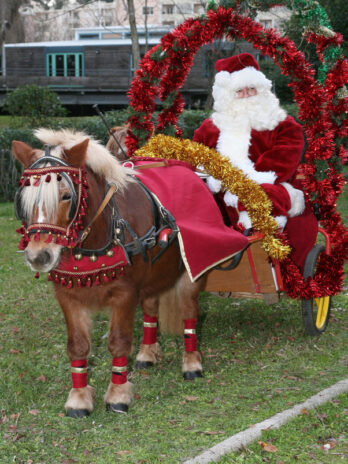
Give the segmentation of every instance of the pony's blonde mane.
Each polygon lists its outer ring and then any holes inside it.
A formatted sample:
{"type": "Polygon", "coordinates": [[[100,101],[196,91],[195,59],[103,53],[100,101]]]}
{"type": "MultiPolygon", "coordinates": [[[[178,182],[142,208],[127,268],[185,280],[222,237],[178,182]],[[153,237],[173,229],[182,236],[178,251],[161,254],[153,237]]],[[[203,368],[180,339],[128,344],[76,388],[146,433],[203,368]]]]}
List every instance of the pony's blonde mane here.
{"type": "Polygon", "coordinates": [[[87,151],[86,165],[95,173],[105,178],[107,182],[116,184],[119,190],[123,190],[130,179],[129,175],[131,170],[122,166],[116,158],[111,154],[107,148],[87,134],[83,132],[74,131],[69,129],[55,130],[40,128],[33,133],[43,144],[47,144],[53,147],[51,150],[52,155],[62,158],[63,149],[70,149],[75,145],[82,142],[88,138],[89,140],[87,151]]]}

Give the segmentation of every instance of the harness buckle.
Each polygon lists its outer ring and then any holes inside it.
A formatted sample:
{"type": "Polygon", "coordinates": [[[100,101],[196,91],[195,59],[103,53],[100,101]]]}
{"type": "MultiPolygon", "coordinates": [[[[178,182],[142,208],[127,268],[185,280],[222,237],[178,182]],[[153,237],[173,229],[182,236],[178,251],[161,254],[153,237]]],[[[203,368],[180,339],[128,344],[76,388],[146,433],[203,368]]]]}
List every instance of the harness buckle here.
{"type": "Polygon", "coordinates": [[[126,161],[122,163],[122,166],[128,168],[134,169],[135,166],[133,162],[131,161],[126,161]]]}

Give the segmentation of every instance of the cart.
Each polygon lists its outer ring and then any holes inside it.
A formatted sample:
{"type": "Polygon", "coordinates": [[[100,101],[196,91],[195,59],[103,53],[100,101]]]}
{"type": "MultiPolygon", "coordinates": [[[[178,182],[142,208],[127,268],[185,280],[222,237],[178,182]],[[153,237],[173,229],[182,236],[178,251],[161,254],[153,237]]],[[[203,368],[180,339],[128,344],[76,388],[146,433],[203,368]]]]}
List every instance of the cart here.
{"type": "MultiPolygon", "coordinates": [[[[232,269],[228,269],[234,258],[223,264],[226,270],[222,268],[209,271],[204,291],[215,293],[223,297],[234,298],[247,298],[263,300],[267,304],[277,303],[280,299],[286,297],[279,261],[271,260],[260,244],[264,235],[259,233],[254,233],[248,237],[249,245],[242,255],[238,265],[232,269]]],[[[301,299],[301,305],[303,322],[307,335],[318,336],[326,330],[329,321],[331,304],[331,296],[324,296],[319,298],[307,299],[301,299]]],[[[182,326],[178,321],[178,312],[175,289],[171,289],[160,296],[160,315],[159,320],[161,333],[182,334],[182,326]]],[[[313,277],[321,253],[331,254],[330,237],[324,229],[319,226],[319,233],[323,237],[325,244],[316,243],[307,255],[303,270],[303,278],[313,277]]]]}

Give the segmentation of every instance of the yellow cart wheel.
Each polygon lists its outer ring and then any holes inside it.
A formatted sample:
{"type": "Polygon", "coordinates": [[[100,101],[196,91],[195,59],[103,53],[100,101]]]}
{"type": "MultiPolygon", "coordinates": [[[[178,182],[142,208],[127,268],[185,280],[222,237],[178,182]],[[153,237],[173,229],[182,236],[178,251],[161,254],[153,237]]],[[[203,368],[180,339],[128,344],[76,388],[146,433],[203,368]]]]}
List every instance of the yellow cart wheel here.
{"type": "MultiPolygon", "coordinates": [[[[305,300],[302,300],[302,311],[303,321],[307,334],[314,336],[319,335],[325,331],[328,324],[330,314],[331,302],[331,296],[323,296],[323,297],[305,300]]],[[[305,262],[303,274],[303,278],[313,277],[318,259],[320,255],[326,248],[322,245],[316,244],[308,254],[305,262]]]]}

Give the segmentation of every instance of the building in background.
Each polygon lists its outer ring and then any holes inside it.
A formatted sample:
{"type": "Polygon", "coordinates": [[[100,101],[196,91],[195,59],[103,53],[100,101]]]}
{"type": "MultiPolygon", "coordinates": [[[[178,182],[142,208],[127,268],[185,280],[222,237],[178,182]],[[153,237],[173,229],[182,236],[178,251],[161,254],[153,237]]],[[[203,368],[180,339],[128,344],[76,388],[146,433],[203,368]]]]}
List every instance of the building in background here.
{"type": "MultiPolygon", "coordinates": [[[[3,50],[5,56],[3,73],[0,77],[0,103],[6,92],[25,84],[34,84],[48,86],[58,93],[64,105],[90,106],[97,103],[110,107],[119,107],[128,105],[127,92],[130,87],[134,70],[132,56],[131,38],[125,0],[115,0],[111,2],[97,1],[83,5],[74,0],[70,0],[60,9],[44,9],[35,2],[21,9],[26,39],[24,43],[6,43],[3,50]]],[[[205,10],[205,1],[190,2],[179,0],[172,1],[134,0],[136,11],[138,35],[142,55],[150,48],[160,42],[161,37],[188,18],[201,15],[205,10]]],[[[245,52],[253,53],[258,60],[259,54],[250,43],[237,40],[211,44],[201,48],[196,55],[192,68],[182,90],[187,106],[201,107],[210,94],[214,73],[214,62],[219,58],[245,52]]],[[[257,20],[266,28],[280,28],[283,21],[290,13],[285,7],[275,7],[268,11],[259,13],[257,20]]]]}

